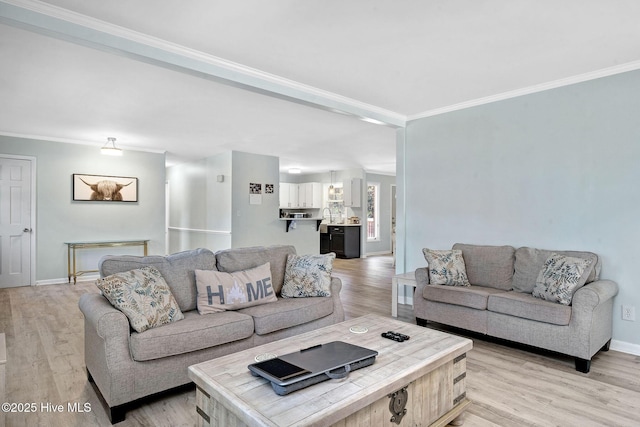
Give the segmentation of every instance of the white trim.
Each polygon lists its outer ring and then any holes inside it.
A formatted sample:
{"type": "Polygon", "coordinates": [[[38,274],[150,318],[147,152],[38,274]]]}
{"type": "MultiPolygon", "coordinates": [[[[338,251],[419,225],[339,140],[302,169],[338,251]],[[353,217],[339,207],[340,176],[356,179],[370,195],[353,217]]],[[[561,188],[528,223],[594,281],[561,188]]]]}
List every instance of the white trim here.
{"type": "Polygon", "coordinates": [[[622,341],[616,340],[611,341],[610,349],[621,352],[635,355],[640,356],[640,345],[622,341]]]}
{"type": "MultiPolygon", "coordinates": [[[[40,280],[36,281],[35,286],[61,285],[73,285],[73,282],[69,282],[68,277],[63,277],[65,278],[40,280]]],[[[90,275],[86,275],[78,276],[76,280],[77,283],[95,281],[101,277],[97,274],[90,275]]]]}
{"type": "Polygon", "coordinates": [[[168,227],[169,230],[181,231],[202,233],[211,234],[231,235],[231,231],[210,230],[204,229],[194,229],[190,228],[174,227],[168,227]]]}
{"type": "Polygon", "coordinates": [[[472,100],[448,106],[427,111],[413,115],[407,116],[407,122],[419,119],[433,116],[486,104],[535,93],[596,79],[610,76],[640,69],[640,60],[573,76],[519,89],[472,100]]]}
{"type": "Polygon", "coordinates": [[[366,252],[366,255],[369,256],[377,256],[384,255],[391,256],[392,254],[390,251],[386,250],[387,251],[382,251],[366,252]]]}
{"type": "Polygon", "coordinates": [[[249,67],[154,37],[39,1],[31,0],[1,0],[0,5],[0,22],[61,39],[147,62],[160,66],[214,80],[223,83],[334,112],[342,113],[364,119],[373,120],[392,127],[404,127],[406,123],[406,116],[389,110],[249,67]]]}
{"type": "Polygon", "coordinates": [[[34,286],[36,283],[36,265],[37,259],[36,255],[37,251],[36,243],[37,241],[36,237],[37,229],[36,225],[37,223],[37,211],[36,207],[37,199],[37,175],[36,170],[37,162],[37,158],[32,156],[14,155],[0,153],[0,157],[7,158],[30,161],[31,163],[31,184],[30,193],[31,191],[30,210],[31,222],[30,226],[31,230],[30,243],[31,248],[30,259],[30,286],[34,286]]]}

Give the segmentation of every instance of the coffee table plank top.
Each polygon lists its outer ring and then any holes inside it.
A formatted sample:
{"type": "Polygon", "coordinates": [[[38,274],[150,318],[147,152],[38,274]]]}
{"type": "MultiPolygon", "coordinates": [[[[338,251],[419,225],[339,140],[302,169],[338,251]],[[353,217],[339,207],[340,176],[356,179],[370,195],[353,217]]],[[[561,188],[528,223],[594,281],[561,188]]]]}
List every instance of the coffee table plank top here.
{"type": "Polygon", "coordinates": [[[442,332],[375,315],[367,315],[337,324],[205,362],[189,367],[189,376],[197,385],[214,399],[230,410],[243,422],[251,426],[311,426],[330,425],[384,397],[473,348],[471,340],[442,332]],[[373,365],[351,372],[346,380],[329,380],[283,396],[278,396],[266,379],[252,376],[247,366],[255,361],[255,355],[266,353],[281,355],[332,341],[343,341],[375,350],[379,352],[373,365]],[[400,343],[381,337],[382,333],[390,330],[409,335],[411,340],[400,343]],[[360,335],[350,332],[351,326],[365,326],[369,331],[360,335]]]}

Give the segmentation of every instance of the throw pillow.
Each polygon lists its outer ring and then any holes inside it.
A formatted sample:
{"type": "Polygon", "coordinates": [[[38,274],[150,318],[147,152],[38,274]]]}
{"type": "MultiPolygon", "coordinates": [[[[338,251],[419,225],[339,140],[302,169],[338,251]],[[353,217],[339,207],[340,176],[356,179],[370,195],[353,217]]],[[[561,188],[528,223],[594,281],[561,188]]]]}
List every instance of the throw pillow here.
{"type": "Polygon", "coordinates": [[[561,254],[553,253],[545,262],[543,267],[538,276],[532,294],[534,297],[570,306],[573,295],[577,289],[585,284],[586,278],[582,277],[583,273],[591,264],[593,260],[566,256],[561,254]]]}
{"type": "Polygon", "coordinates": [[[161,273],[154,267],[148,266],[142,268],[115,274],[97,280],[96,285],[112,305],[124,313],[129,320],[131,327],[138,332],[142,332],[148,329],[183,319],[184,316],[161,273]]]}
{"type": "Polygon", "coordinates": [[[229,310],[236,310],[248,307],[277,301],[271,277],[270,262],[251,269],[229,273],[210,270],[195,270],[197,293],[197,307],[200,314],[214,313],[229,310]]]}
{"type": "Polygon", "coordinates": [[[457,286],[470,286],[466,271],[465,265],[461,250],[434,250],[423,248],[423,254],[428,264],[429,280],[430,284],[457,286]]]}
{"type": "Polygon", "coordinates": [[[284,298],[317,297],[331,297],[331,277],[333,262],[336,256],[334,252],[322,255],[288,255],[285,273],[284,283],[280,295],[284,298]]]}

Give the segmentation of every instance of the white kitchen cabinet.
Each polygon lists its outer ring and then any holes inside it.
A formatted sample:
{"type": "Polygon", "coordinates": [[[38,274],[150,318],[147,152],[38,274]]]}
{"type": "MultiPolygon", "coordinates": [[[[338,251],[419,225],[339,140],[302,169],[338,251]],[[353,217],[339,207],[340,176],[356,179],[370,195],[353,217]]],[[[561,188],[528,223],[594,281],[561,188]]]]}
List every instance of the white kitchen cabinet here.
{"type": "Polygon", "coordinates": [[[280,183],[280,188],[279,200],[280,208],[288,209],[289,208],[297,208],[299,203],[298,200],[298,184],[290,183],[280,183]]]}
{"type": "Polygon", "coordinates": [[[320,183],[300,183],[299,186],[299,204],[301,208],[322,208],[322,187],[320,183]]]}
{"type": "Polygon", "coordinates": [[[322,188],[320,183],[280,183],[280,208],[284,209],[297,208],[321,208],[322,200],[321,194],[322,188]]]}
{"type": "Polygon", "coordinates": [[[358,178],[353,178],[343,182],[343,191],[344,207],[361,207],[361,193],[362,179],[358,178]]]}

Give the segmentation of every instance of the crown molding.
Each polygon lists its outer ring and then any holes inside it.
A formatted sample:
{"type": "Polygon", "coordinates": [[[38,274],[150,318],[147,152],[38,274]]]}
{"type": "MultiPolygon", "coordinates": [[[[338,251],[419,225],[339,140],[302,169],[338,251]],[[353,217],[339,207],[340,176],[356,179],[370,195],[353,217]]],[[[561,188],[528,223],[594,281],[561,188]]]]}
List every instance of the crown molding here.
{"type": "Polygon", "coordinates": [[[405,127],[406,116],[398,113],[249,67],[135,31],[36,0],[1,0],[0,5],[0,22],[49,36],[98,49],[167,68],[209,79],[225,84],[325,110],[349,115],[361,119],[373,120],[392,127],[405,127]]]}
{"type": "Polygon", "coordinates": [[[627,63],[565,78],[537,85],[527,87],[494,95],[476,99],[452,105],[423,112],[418,114],[407,116],[407,122],[433,116],[464,109],[513,98],[571,85],[623,73],[640,69],[640,60],[627,63]]]}

